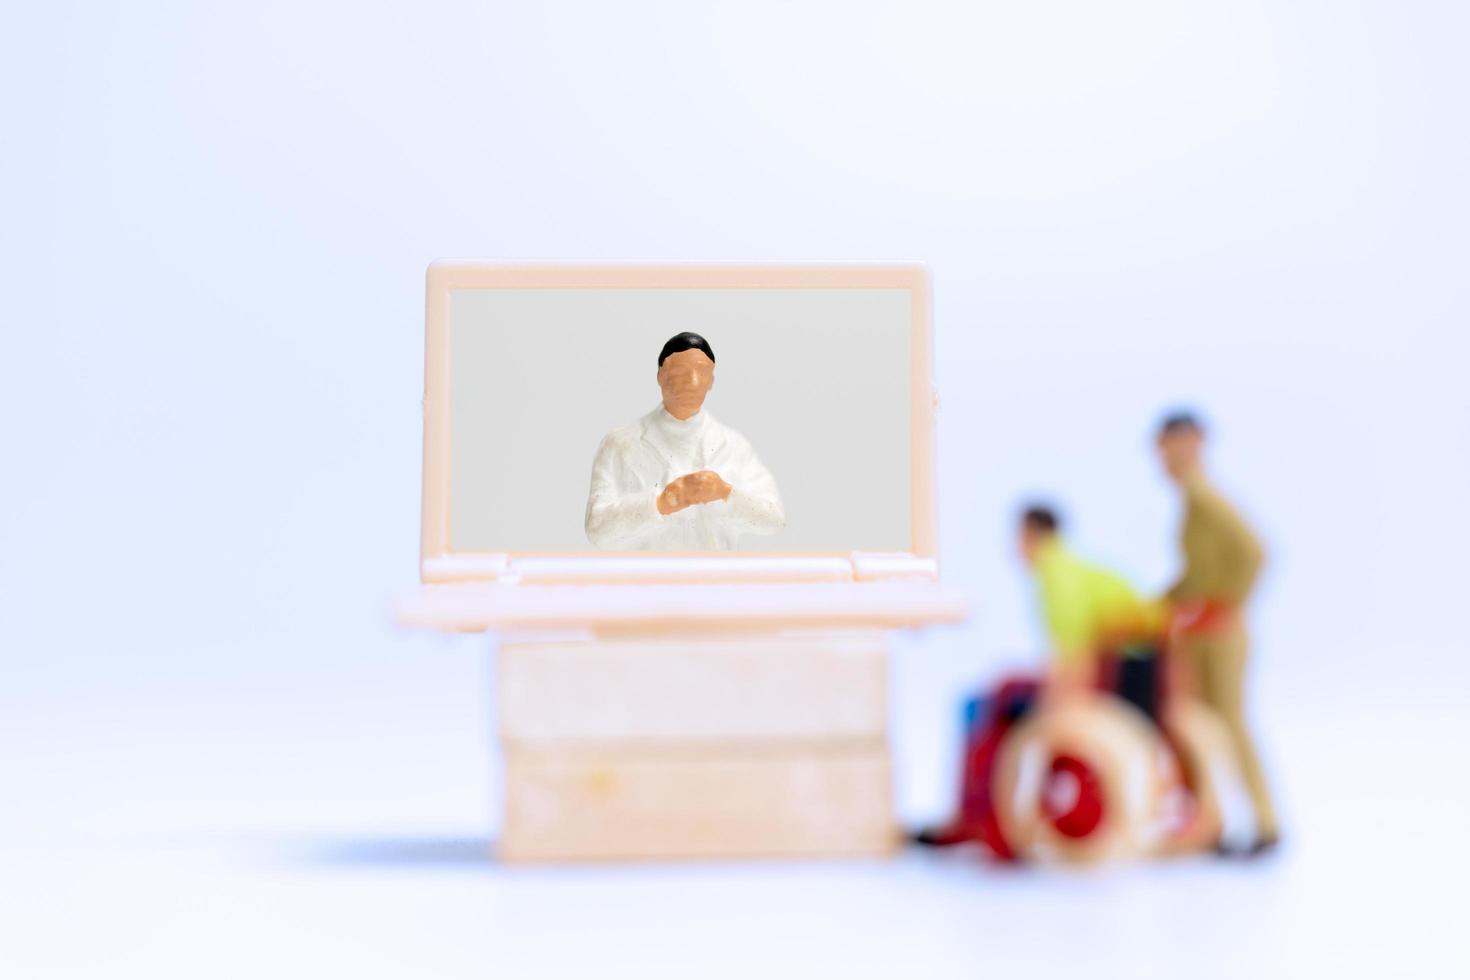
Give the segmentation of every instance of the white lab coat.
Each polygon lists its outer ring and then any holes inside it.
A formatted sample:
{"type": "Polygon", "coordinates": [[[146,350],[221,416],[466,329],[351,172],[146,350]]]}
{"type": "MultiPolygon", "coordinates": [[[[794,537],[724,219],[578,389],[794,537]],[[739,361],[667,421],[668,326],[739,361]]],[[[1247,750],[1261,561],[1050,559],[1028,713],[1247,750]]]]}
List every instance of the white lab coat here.
{"type": "Polygon", "coordinates": [[[741,534],[771,534],[784,527],[784,512],[775,481],[743,436],[715,420],[706,410],[680,422],[660,406],[652,412],[604,437],[594,459],[585,523],[588,540],[600,549],[702,551],[735,549],[741,534]],[[658,512],[655,499],[673,479],[702,470],[712,470],[733,487],[728,500],[693,505],[666,517],[658,512]]]}

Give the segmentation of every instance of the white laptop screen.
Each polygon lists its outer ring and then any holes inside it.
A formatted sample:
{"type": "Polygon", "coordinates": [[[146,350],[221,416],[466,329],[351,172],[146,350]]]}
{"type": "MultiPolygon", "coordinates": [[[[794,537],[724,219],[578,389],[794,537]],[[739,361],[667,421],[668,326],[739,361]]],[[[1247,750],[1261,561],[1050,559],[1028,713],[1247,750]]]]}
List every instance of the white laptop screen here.
{"type": "Polygon", "coordinates": [[[836,279],[813,272],[806,286],[797,266],[761,285],[730,285],[750,278],[669,274],[663,286],[654,267],[623,279],[562,273],[561,279],[589,285],[555,285],[502,268],[498,276],[444,275],[436,302],[431,271],[424,557],[491,555],[843,555],[858,552],[918,555],[915,474],[928,472],[914,442],[928,431],[914,415],[930,394],[914,359],[927,351],[927,324],[916,324],[922,276],[868,276],[842,266],[836,279]]]}

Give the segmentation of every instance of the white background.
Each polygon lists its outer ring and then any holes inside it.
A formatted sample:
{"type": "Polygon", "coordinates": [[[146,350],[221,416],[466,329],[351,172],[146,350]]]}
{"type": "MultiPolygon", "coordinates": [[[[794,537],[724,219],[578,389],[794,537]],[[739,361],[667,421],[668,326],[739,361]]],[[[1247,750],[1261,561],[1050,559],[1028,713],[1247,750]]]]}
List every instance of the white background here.
{"type": "Polygon", "coordinates": [[[17,975],[537,975],[646,967],[645,974],[1053,972],[1111,975],[1463,975],[1467,706],[1465,595],[1470,408],[1465,380],[1470,206],[1465,7],[1450,3],[747,3],[34,4],[8,12],[0,36],[1,423],[6,464],[0,523],[1,956],[17,975]],[[1078,547],[1159,586],[1171,572],[1173,512],[1146,445],[1159,409],[1188,400],[1214,422],[1219,479],[1268,535],[1273,564],[1257,606],[1257,713],[1288,824],[1281,860],[1249,869],[1195,863],[1086,878],[992,872],[971,862],[498,871],[479,862],[496,803],[484,642],[399,633],[386,606],[416,575],[424,264],[443,255],[504,259],[916,259],[936,280],[943,574],[980,597],[973,624],[905,642],[895,663],[899,804],[912,822],[948,805],[955,698],[1040,647],[1008,529],[1019,496],[1045,490],[1068,507],[1078,547]]]}

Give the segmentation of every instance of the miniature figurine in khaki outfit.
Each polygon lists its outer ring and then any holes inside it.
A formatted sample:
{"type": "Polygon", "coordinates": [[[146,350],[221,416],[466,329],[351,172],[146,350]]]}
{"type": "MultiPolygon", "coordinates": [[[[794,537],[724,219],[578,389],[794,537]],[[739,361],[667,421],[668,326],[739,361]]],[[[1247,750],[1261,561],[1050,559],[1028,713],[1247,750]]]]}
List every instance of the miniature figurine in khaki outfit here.
{"type": "Polygon", "coordinates": [[[657,378],[663,402],[649,414],[605,436],[595,456],[584,525],[590,543],[605,549],[698,551],[735,549],[741,534],[773,534],[785,525],[784,511],[774,479],[743,436],[715,420],[702,406],[714,382],[714,354],[707,341],[696,333],[682,333],[670,339],[659,353],[657,378]]]}
{"type": "Polygon", "coordinates": [[[1181,539],[1184,562],[1183,574],[1165,595],[1173,608],[1173,641],[1199,697],[1219,714],[1230,730],[1255,809],[1256,839],[1247,852],[1256,855],[1274,848],[1279,837],[1276,816],[1262,768],[1244,720],[1244,678],[1249,644],[1242,610],[1256,582],[1264,557],[1262,546],[1238,513],[1210,484],[1201,465],[1205,431],[1193,414],[1180,413],[1168,416],[1159,428],[1158,449],[1167,476],[1181,491],[1185,505],[1181,539]]]}

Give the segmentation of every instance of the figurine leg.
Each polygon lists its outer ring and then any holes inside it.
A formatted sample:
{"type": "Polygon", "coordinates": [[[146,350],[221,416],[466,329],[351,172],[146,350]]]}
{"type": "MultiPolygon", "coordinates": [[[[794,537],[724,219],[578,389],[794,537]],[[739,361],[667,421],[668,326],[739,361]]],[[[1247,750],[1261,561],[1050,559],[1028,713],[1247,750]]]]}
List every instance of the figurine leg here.
{"type": "Polygon", "coordinates": [[[1215,634],[1192,638],[1189,645],[1203,700],[1219,714],[1229,730],[1255,811],[1257,840],[1261,842],[1274,842],[1278,833],[1276,815],[1262,767],[1245,722],[1244,703],[1244,680],[1248,649],[1248,639],[1244,628],[1237,626],[1215,634]]]}

